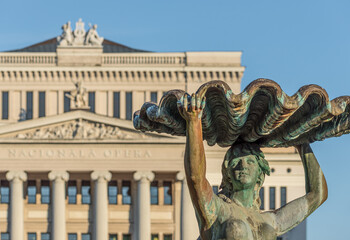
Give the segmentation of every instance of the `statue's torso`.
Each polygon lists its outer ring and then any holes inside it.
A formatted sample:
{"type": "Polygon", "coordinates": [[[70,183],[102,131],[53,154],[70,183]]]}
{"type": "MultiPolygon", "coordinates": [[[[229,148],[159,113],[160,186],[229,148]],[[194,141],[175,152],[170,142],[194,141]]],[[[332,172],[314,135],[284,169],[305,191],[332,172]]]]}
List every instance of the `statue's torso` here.
{"type": "Polygon", "coordinates": [[[248,209],[233,202],[229,203],[222,201],[222,205],[220,213],[217,220],[211,228],[212,232],[212,240],[276,240],[276,234],[275,230],[268,222],[261,213],[253,209],[248,209]]]}

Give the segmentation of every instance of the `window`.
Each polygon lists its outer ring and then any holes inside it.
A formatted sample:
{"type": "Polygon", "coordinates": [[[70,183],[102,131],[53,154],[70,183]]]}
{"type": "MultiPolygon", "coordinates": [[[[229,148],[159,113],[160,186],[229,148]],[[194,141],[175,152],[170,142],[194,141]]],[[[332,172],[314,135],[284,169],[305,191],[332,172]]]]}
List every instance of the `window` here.
{"type": "Polygon", "coordinates": [[[5,180],[1,180],[0,185],[0,196],[1,200],[0,203],[4,203],[8,204],[10,199],[9,182],[5,180]]]}
{"type": "Polygon", "coordinates": [[[132,92],[126,92],[126,120],[131,120],[132,118],[133,109],[132,106],[132,92]]]}
{"type": "Polygon", "coordinates": [[[76,204],[77,202],[77,190],[76,181],[68,181],[68,187],[67,191],[68,195],[68,204],[76,204]]]}
{"type": "Polygon", "coordinates": [[[41,233],[41,240],[50,240],[50,233],[41,233]]]}
{"type": "Polygon", "coordinates": [[[151,200],[151,205],[158,205],[158,182],[156,181],[152,181],[154,182],[151,182],[150,188],[151,200]]]}
{"type": "Polygon", "coordinates": [[[46,180],[42,180],[41,183],[41,203],[44,204],[49,204],[50,202],[50,182],[46,180]]]}
{"type": "Polygon", "coordinates": [[[46,116],[45,115],[45,92],[39,92],[39,118],[42,117],[46,116]]]}
{"type": "Polygon", "coordinates": [[[26,119],[33,119],[33,92],[27,92],[26,95],[26,119]]]}
{"type": "Polygon", "coordinates": [[[286,187],[281,187],[280,191],[281,197],[281,207],[285,205],[286,203],[287,194],[287,190],[286,187]]]}
{"type": "Polygon", "coordinates": [[[109,236],[109,240],[118,240],[118,235],[116,234],[110,234],[109,236]]]}
{"type": "Polygon", "coordinates": [[[117,204],[117,196],[118,192],[117,181],[112,181],[110,182],[109,183],[108,190],[108,194],[109,204],[117,204]]]}
{"type": "Polygon", "coordinates": [[[158,97],[157,96],[157,92],[151,92],[151,101],[155,103],[157,103],[158,97]]]}
{"type": "Polygon", "coordinates": [[[123,240],[131,240],[131,234],[123,234],[123,240]]]}
{"type": "Polygon", "coordinates": [[[216,194],[217,194],[219,190],[219,187],[217,185],[213,185],[212,188],[212,189],[215,195],[216,194]]]}
{"type": "Polygon", "coordinates": [[[69,91],[65,91],[64,94],[64,112],[69,112],[70,110],[70,106],[71,100],[68,96],[70,95],[70,92],[69,91]]]}
{"type": "Polygon", "coordinates": [[[10,236],[9,233],[1,233],[1,240],[10,240],[10,236]]]}
{"type": "Polygon", "coordinates": [[[113,92],[113,117],[118,118],[120,118],[120,92],[113,92]]]}
{"type": "Polygon", "coordinates": [[[28,240],[36,240],[37,238],[36,233],[28,233],[28,240]]]}
{"type": "Polygon", "coordinates": [[[264,187],[263,186],[260,190],[259,195],[261,201],[260,210],[264,210],[265,209],[264,206],[264,196],[265,198],[264,194],[265,195],[264,191],[264,187]]]}
{"type": "Polygon", "coordinates": [[[36,184],[35,180],[30,180],[29,179],[27,188],[28,202],[30,204],[36,204],[36,184]]]}
{"type": "Polygon", "coordinates": [[[159,240],[159,235],[157,234],[151,234],[151,240],[159,240]]]}
{"type": "Polygon", "coordinates": [[[8,119],[9,115],[9,93],[7,91],[3,91],[2,94],[2,119],[4,120],[8,119]]]}
{"type": "Polygon", "coordinates": [[[172,205],[172,182],[170,181],[165,181],[163,182],[164,196],[164,205],[172,205]]]}
{"type": "Polygon", "coordinates": [[[75,233],[68,233],[68,240],[77,240],[77,234],[75,233]]]}
{"type": "Polygon", "coordinates": [[[122,181],[122,204],[126,205],[130,205],[131,203],[131,182],[129,181],[122,181]]]}
{"type": "Polygon", "coordinates": [[[271,187],[269,188],[270,192],[270,209],[273,209],[271,210],[275,209],[276,205],[275,207],[275,187],[271,187]]]}
{"type": "Polygon", "coordinates": [[[82,197],[82,204],[89,204],[91,203],[90,188],[90,181],[82,181],[81,193],[82,197]]]}
{"type": "Polygon", "coordinates": [[[88,92],[88,104],[90,108],[90,112],[95,112],[95,92],[88,92]]]}
{"type": "Polygon", "coordinates": [[[172,234],[164,234],[163,239],[166,240],[173,240],[172,234]]]}
{"type": "Polygon", "coordinates": [[[81,236],[81,240],[90,240],[91,238],[89,233],[83,233],[81,236]]]}

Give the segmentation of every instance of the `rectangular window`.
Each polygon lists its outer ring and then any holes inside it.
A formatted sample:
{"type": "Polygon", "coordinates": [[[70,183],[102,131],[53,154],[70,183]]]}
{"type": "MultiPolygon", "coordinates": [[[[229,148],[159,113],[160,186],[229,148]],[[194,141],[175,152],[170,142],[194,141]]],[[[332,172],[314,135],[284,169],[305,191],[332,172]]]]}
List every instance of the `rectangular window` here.
{"type": "Polygon", "coordinates": [[[31,92],[26,92],[26,119],[33,119],[33,92],[29,91],[31,92]]]}
{"type": "Polygon", "coordinates": [[[27,237],[28,235],[28,240],[36,240],[37,238],[36,233],[28,233],[27,237]]]}
{"type": "Polygon", "coordinates": [[[91,238],[89,233],[83,233],[81,236],[81,240],[90,240],[91,238]]]}
{"type": "Polygon", "coordinates": [[[131,240],[131,234],[123,234],[123,240],[131,240]]]}
{"type": "Polygon", "coordinates": [[[10,236],[9,233],[1,233],[1,240],[10,240],[10,236]]]}
{"type": "Polygon", "coordinates": [[[151,240],[159,240],[159,235],[157,234],[151,234],[151,240]]]}
{"type": "Polygon", "coordinates": [[[173,238],[172,234],[164,234],[163,240],[173,240],[173,238]]]}
{"type": "Polygon", "coordinates": [[[50,240],[50,233],[41,233],[41,240],[50,240]]]}
{"type": "Polygon", "coordinates": [[[1,240],[10,240],[10,234],[8,233],[1,233],[1,240]]]}
{"type": "Polygon", "coordinates": [[[157,93],[158,92],[151,92],[151,101],[155,103],[157,103],[158,98],[157,93]]]}
{"type": "Polygon", "coordinates": [[[88,104],[90,108],[90,112],[95,112],[95,92],[88,92],[88,104]]]}
{"type": "Polygon", "coordinates": [[[280,191],[281,197],[281,207],[285,205],[287,200],[287,191],[286,187],[281,187],[280,191]]]}
{"type": "Polygon", "coordinates": [[[68,112],[70,111],[70,107],[71,99],[67,96],[70,96],[70,92],[69,91],[65,91],[64,94],[64,112],[68,112]]]}
{"type": "Polygon", "coordinates": [[[39,93],[39,118],[42,117],[46,116],[45,115],[45,92],[41,91],[39,93]]]}
{"type": "Polygon", "coordinates": [[[68,233],[68,240],[77,240],[77,234],[75,233],[68,233]]]}
{"type": "Polygon", "coordinates": [[[41,183],[41,203],[44,204],[50,204],[50,182],[46,180],[42,180],[41,183]]]}
{"type": "Polygon", "coordinates": [[[151,181],[150,187],[151,201],[151,205],[158,205],[158,183],[157,181],[153,181],[152,183],[151,181]]]}
{"type": "Polygon", "coordinates": [[[90,188],[90,181],[82,181],[81,193],[82,197],[82,204],[89,204],[91,203],[90,188]]]}
{"type": "Polygon", "coordinates": [[[68,181],[67,196],[68,194],[68,204],[76,204],[77,202],[77,190],[76,181],[68,181]]]}
{"type": "Polygon", "coordinates": [[[118,192],[117,181],[110,181],[108,187],[108,194],[109,204],[117,204],[117,196],[118,192]]]}
{"type": "Polygon", "coordinates": [[[275,187],[270,187],[269,189],[270,193],[269,191],[270,195],[269,193],[270,199],[270,209],[273,210],[276,208],[275,199],[275,187]]]}
{"type": "Polygon", "coordinates": [[[0,185],[0,196],[1,200],[0,203],[2,203],[9,204],[10,196],[9,186],[9,182],[5,180],[1,180],[0,185]]]}
{"type": "Polygon", "coordinates": [[[132,92],[126,92],[126,120],[131,120],[132,118],[133,109],[132,106],[133,102],[132,104],[132,92]]]}
{"type": "Polygon", "coordinates": [[[131,203],[131,182],[129,181],[122,181],[122,204],[126,205],[130,205],[131,203]]]}
{"type": "Polygon", "coordinates": [[[3,120],[7,120],[9,116],[9,93],[7,91],[3,91],[2,94],[2,118],[3,120]]]}
{"type": "Polygon", "coordinates": [[[165,181],[163,182],[164,196],[164,205],[172,205],[172,182],[170,181],[165,181]]]}
{"type": "Polygon", "coordinates": [[[217,194],[219,190],[219,187],[217,185],[213,185],[212,188],[212,189],[215,195],[216,194],[217,194]]]}
{"type": "Polygon", "coordinates": [[[265,203],[264,199],[265,197],[264,188],[263,186],[260,190],[259,195],[261,203],[260,208],[260,210],[264,210],[265,209],[264,206],[264,201],[265,203]]]}
{"type": "Polygon", "coordinates": [[[28,183],[27,190],[28,200],[28,204],[36,204],[36,181],[34,180],[29,180],[28,183]]]}
{"type": "Polygon", "coordinates": [[[118,240],[118,235],[116,234],[110,234],[109,236],[109,240],[118,240]]]}
{"type": "Polygon", "coordinates": [[[120,118],[120,92],[113,92],[113,117],[118,118],[120,118]]]}

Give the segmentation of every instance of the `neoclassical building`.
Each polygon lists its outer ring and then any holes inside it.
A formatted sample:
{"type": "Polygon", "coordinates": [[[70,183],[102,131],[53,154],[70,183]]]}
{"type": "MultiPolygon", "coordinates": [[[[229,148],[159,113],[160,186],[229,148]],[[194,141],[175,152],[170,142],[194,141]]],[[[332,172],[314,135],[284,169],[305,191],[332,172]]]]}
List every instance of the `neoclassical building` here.
{"type": "MultiPolygon", "coordinates": [[[[239,92],[244,69],[241,63],[241,52],[181,52],[161,53],[134,49],[100,37],[97,32],[97,25],[93,25],[87,32],[83,23],[80,19],[73,29],[70,23],[63,24],[61,36],[20,49],[0,53],[0,224],[1,240],[108,240],[193,240],[198,236],[197,226],[183,171],[183,162],[185,139],[162,134],[137,132],[132,126],[132,114],[146,101],[158,102],[163,93],[171,89],[183,89],[191,93],[205,82],[218,79],[226,81],[235,92],[239,92]]],[[[266,179],[260,195],[262,199],[261,210],[273,210],[304,194],[304,172],[299,157],[293,148],[280,149],[263,149],[273,171],[266,179]]],[[[215,191],[219,190],[221,179],[221,165],[226,149],[206,146],[207,176],[215,191]]],[[[306,239],[306,222],[280,239],[306,239]]]]}

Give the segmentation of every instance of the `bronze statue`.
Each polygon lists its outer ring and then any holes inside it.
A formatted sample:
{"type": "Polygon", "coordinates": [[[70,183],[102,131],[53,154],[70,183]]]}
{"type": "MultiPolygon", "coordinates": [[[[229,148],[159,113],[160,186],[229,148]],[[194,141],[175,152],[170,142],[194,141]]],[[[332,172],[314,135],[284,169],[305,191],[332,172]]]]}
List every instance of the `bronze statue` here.
{"type": "Polygon", "coordinates": [[[327,198],[328,193],[325,179],[321,169],[310,147],[310,143],[330,137],[338,136],[350,132],[350,97],[342,97],[329,101],[328,96],[325,90],[315,85],[304,86],[293,96],[286,95],[281,89],[277,83],[266,79],[258,79],[250,84],[243,92],[237,95],[233,94],[227,83],[220,81],[212,81],[201,86],[196,94],[189,95],[181,90],[174,90],[166,93],[158,106],[152,103],[145,103],[140,111],[136,112],[134,116],[134,127],[143,131],[154,131],[186,136],[185,165],[185,170],[192,201],[196,212],[202,240],[272,240],[295,227],[320,206],[327,198]],[[271,173],[260,147],[285,147],[295,146],[299,152],[305,171],[306,185],[306,195],[287,204],[279,209],[272,211],[260,212],[259,191],[265,179],[265,175],[271,173]],[[220,191],[216,196],[205,176],[206,170],[206,163],[203,140],[207,141],[209,145],[217,144],[223,147],[231,146],[225,156],[222,166],[222,173],[223,177],[220,191]]]}

